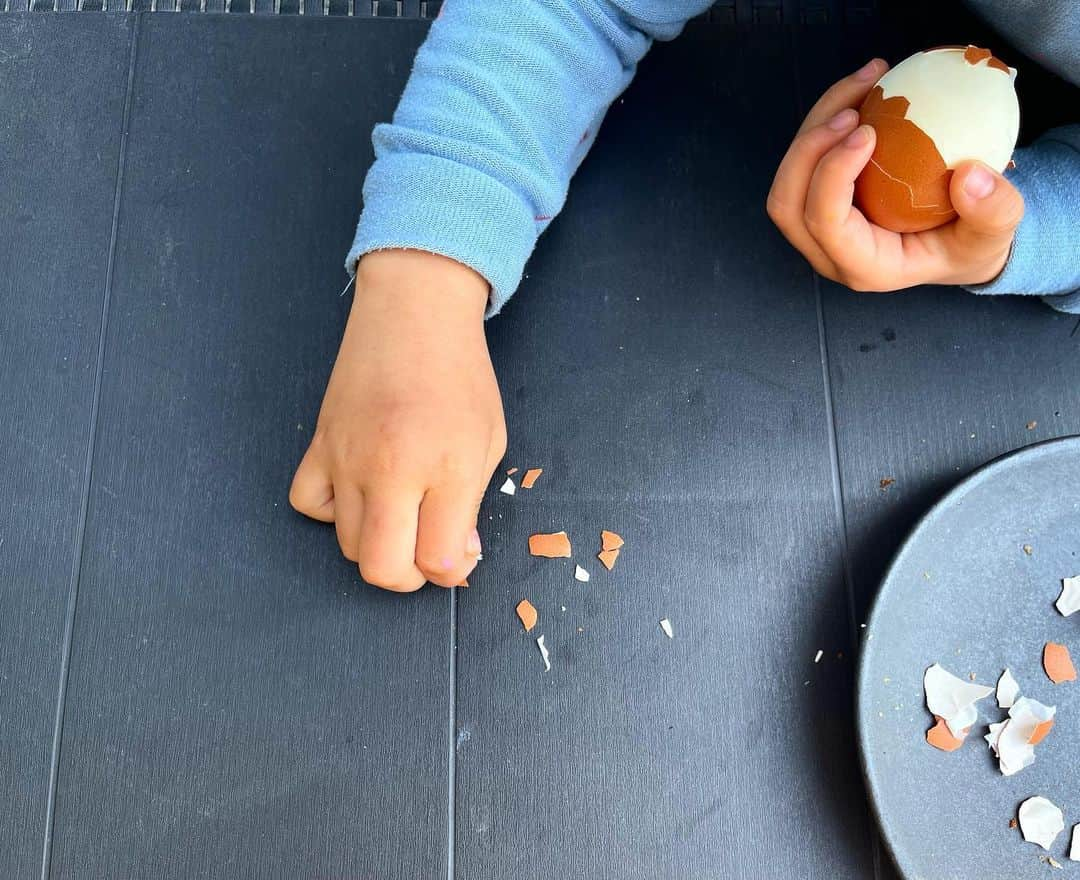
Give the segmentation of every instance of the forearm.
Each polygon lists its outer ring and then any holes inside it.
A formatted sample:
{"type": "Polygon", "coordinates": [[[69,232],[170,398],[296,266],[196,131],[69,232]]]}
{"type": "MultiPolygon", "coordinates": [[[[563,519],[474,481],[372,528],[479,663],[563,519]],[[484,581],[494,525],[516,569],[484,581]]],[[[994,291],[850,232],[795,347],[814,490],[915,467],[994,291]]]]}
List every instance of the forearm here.
{"type": "Polygon", "coordinates": [[[607,108],[628,83],[653,39],[675,37],[687,18],[708,6],[708,0],[529,0],[516,3],[458,0],[447,4],[416,58],[413,72],[391,124],[377,126],[373,137],[377,158],[364,184],[364,209],[347,263],[350,272],[361,254],[385,248],[411,248],[439,253],[472,267],[492,285],[489,314],[496,313],[518,284],[524,264],[541,232],[563,206],[569,181],[590,146],[607,108]]]}

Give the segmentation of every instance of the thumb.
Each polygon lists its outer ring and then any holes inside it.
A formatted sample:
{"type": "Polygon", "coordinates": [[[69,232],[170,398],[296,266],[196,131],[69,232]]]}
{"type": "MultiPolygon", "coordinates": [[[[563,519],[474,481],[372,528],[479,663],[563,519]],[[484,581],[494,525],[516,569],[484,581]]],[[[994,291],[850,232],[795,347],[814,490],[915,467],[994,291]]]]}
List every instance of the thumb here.
{"type": "Polygon", "coordinates": [[[977,251],[997,249],[1008,246],[1024,212],[1024,200],[1018,190],[1002,176],[980,161],[962,164],[954,173],[950,185],[950,194],[953,205],[959,216],[955,230],[956,242],[977,251]]]}

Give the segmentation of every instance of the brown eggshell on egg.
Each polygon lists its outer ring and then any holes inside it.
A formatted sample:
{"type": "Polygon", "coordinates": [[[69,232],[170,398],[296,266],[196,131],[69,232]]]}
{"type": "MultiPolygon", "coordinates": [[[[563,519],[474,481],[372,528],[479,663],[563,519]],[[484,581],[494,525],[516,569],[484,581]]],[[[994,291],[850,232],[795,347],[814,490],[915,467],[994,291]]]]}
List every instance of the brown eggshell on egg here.
{"type": "Polygon", "coordinates": [[[896,232],[913,232],[931,229],[948,222],[956,216],[948,193],[952,172],[948,170],[932,139],[905,116],[909,106],[908,100],[900,95],[885,99],[881,86],[876,86],[860,107],[860,123],[872,125],[878,138],[870,161],[855,183],[855,203],[872,223],[896,232]]]}
{"type": "Polygon", "coordinates": [[[1013,81],[1016,73],[988,50],[972,46],[944,46],[918,53],[904,60],[881,78],[860,106],[860,122],[875,128],[876,140],[873,156],[855,182],[854,203],[872,223],[899,233],[917,232],[941,226],[956,217],[949,190],[953,169],[963,162],[977,160],[1002,173],[1011,159],[1019,127],[1019,110],[1013,81]]]}

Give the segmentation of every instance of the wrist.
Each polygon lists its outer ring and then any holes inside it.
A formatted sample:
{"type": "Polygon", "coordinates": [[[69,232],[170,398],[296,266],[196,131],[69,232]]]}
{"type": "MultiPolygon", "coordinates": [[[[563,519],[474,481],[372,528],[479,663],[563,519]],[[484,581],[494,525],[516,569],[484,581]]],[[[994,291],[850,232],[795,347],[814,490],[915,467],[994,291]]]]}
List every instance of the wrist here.
{"type": "Polygon", "coordinates": [[[468,266],[438,254],[415,250],[394,249],[371,252],[363,256],[357,264],[356,285],[353,309],[390,309],[415,313],[420,316],[443,320],[459,318],[482,321],[490,297],[490,286],[483,277],[468,266]]]}

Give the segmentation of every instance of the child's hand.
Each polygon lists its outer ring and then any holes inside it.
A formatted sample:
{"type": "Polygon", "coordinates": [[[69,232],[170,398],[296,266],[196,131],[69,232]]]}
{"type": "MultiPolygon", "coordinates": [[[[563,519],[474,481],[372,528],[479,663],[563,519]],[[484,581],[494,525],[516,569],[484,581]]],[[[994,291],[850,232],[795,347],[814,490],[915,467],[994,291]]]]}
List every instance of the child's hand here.
{"type": "Polygon", "coordinates": [[[488,481],[505,451],[506,433],[500,396],[484,337],[483,316],[489,292],[487,283],[473,271],[449,259],[415,251],[385,251],[367,255],[359,263],[354,304],[324,399],[313,440],[294,477],[289,500],[300,513],[335,524],[342,554],[359,565],[361,575],[370,584],[397,591],[417,590],[427,580],[448,587],[459,583],[473,569],[481,549],[476,527],[477,511],[488,481]]]}
{"type": "Polygon", "coordinates": [[[853,204],[854,182],[871,157],[876,139],[872,126],[858,126],[857,108],[887,68],[885,61],[876,60],[831,87],[810,111],[777,171],[767,202],[768,214],[791,244],[800,251],[820,274],[858,291],[891,291],[925,283],[971,285],[988,282],[1000,273],[1008,258],[1015,229],[1024,213],[1023,198],[1010,183],[982,163],[964,163],[952,175],[950,194],[959,219],[944,226],[925,232],[897,234],[871,224],[853,204]]]}

